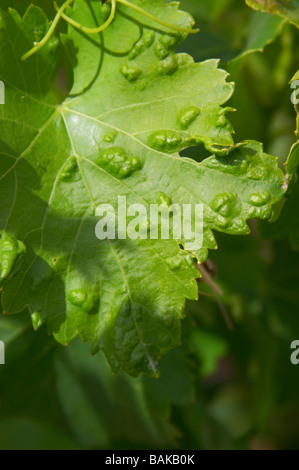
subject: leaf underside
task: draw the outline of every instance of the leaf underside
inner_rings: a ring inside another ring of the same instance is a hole
[[[48,19],[40,8],[31,5],[22,19],[16,10],[5,12],[0,9],[0,77],[6,88],[6,104],[0,107],[0,281],[2,285],[2,307],[5,314],[14,314],[28,307],[35,329],[44,323],[60,343],[68,344],[79,334],[84,342],[91,341],[93,352],[103,349],[114,372],[123,369],[132,375],[143,373],[158,375],[157,363],[165,353],[180,344],[180,321],[184,314],[185,299],[197,299],[197,271],[192,258],[205,261],[209,249],[216,249],[213,230],[234,234],[246,234],[249,230],[246,221],[253,218],[268,219],[271,215],[271,208],[283,195],[284,176],[278,168],[276,159],[264,153],[259,142],[247,142],[235,146],[232,137],[232,128],[225,115],[231,109],[221,107],[231,96],[233,88],[215,59],[196,64],[187,54],[175,54],[176,47],[186,36],[159,26],[133,10],[118,5],[116,19],[108,29],[98,36],[85,35],[71,27],[60,42],[55,38],[25,63],[19,58],[42,38],[49,27]],[[204,204],[204,236],[202,249],[192,253],[184,250],[185,240],[98,240],[95,235],[96,207],[103,203],[116,205],[118,196],[127,196],[127,204],[140,203],[147,207],[160,201],[182,204]],[[51,92],[51,80],[63,49],[68,56],[73,75],[73,88],[62,104],[56,104]],[[85,25],[92,27],[105,21],[110,6],[97,1],[76,0],[68,15]],[[160,0],[142,1],[142,8],[169,23],[187,28],[192,27],[192,17],[178,10],[177,4],[166,5]],[[200,163],[180,156],[181,149],[203,144],[213,155]]]

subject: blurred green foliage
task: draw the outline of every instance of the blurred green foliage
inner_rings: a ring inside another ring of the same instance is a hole
[[[157,380],[146,377],[131,378],[121,373],[113,376],[102,353],[90,358],[88,346],[76,341],[66,349],[48,337],[45,328],[33,333],[27,311],[17,317],[0,317],[0,335],[6,346],[6,366],[0,366],[0,449],[220,449],[299,449],[299,367],[290,363],[290,343],[299,337],[299,253],[292,248],[287,239],[271,241],[271,223],[264,232],[264,239],[259,234],[260,227],[252,223],[252,235],[247,237],[218,236],[219,250],[210,256],[217,269],[216,281],[225,294],[219,299],[204,282],[199,282],[200,302],[189,302],[186,308],[187,317],[183,322],[183,346],[169,354],[161,363],[161,377]],[[295,141],[295,112],[290,100],[291,91],[289,81],[299,68],[299,30],[275,15],[252,11],[240,0],[183,0],[181,6],[192,13],[202,31],[198,35],[189,37],[180,48],[197,59],[220,58],[222,67],[227,69],[237,86],[230,104],[238,110],[231,117],[236,133],[236,141],[255,139],[264,143],[266,151],[278,157],[281,164],[285,162],[291,146]],[[223,318],[223,309],[232,319],[235,328],[230,332]]]

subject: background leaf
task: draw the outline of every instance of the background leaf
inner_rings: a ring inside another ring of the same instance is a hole
[[[298,0],[285,1],[283,0],[246,0],[246,3],[250,6],[260,11],[273,13],[278,15],[287,19],[298,27],[299,27],[299,4]]]

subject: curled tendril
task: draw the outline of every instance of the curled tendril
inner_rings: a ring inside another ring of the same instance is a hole
[[[190,29],[178,26],[172,25],[156,17],[134,4],[133,4],[126,0],[111,0],[111,11],[109,16],[105,23],[99,27],[95,28],[89,28],[82,25],[69,17],[63,12],[72,4],[74,0],[68,0],[59,8],[55,0],[54,5],[57,13],[48,32],[40,42],[34,43],[34,47],[27,52],[22,56],[21,60],[25,61],[43,47],[48,42],[55,30],[61,18],[82,32],[90,34],[96,34],[105,30],[114,20],[116,13],[116,6],[117,2],[122,4],[132,9],[161,25],[175,31],[196,34],[200,29]]]
[[[111,12],[108,19],[107,20],[104,24],[97,28],[90,28],[86,27],[75,21],[66,15],[62,12],[61,17],[74,27],[86,33],[91,34],[96,34],[103,31],[104,30],[111,24],[115,17],[116,7],[116,1],[121,1],[119,0],[112,0],[111,7]],[[57,12],[59,11],[59,9],[56,3],[54,1],[54,5]]]

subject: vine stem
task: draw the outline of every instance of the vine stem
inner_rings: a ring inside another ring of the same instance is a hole
[[[90,28],[82,25],[66,15],[64,12],[71,4],[75,0],[68,0],[59,8],[55,0],[54,5],[57,13],[50,28],[45,36],[40,42],[34,43],[34,47],[27,52],[22,56],[21,60],[25,61],[43,47],[48,41],[54,32],[61,18],[62,18],[74,27],[85,33],[92,34],[97,34],[103,31],[111,24],[115,17],[116,13],[116,8],[117,2],[122,4],[134,10],[153,21],[165,27],[176,31],[195,34],[200,30],[197,29],[186,28],[170,24],[156,17],[134,4],[133,4],[126,0],[112,0],[110,16],[105,23],[99,27],[95,28]]]
[[[197,269],[198,269],[202,276],[202,280],[208,285],[209,285],[213,292],[213,297],[214,297],[223,316],[225,323],[227,327],[230,331],[233,331],[234,327],[231,319],[224,305],[219,298],[219,296],[223,296],[223,292],[220,288],[215,282],[210,275],[208,271],[204,266],[203,264],[199,265],[200,264],[196,264]]]

